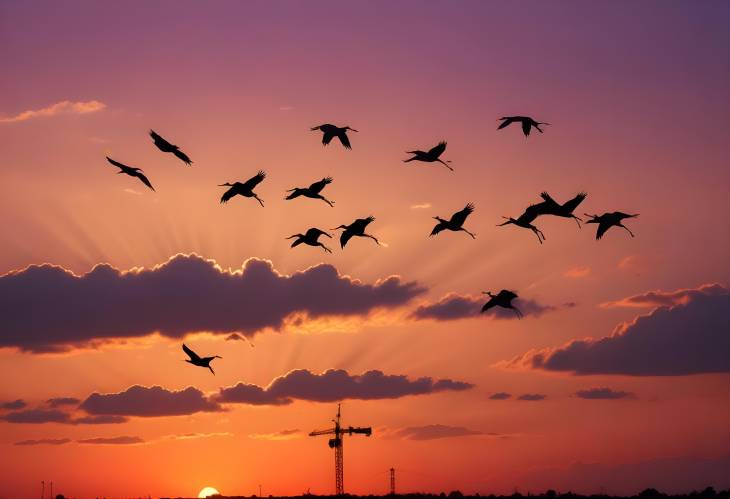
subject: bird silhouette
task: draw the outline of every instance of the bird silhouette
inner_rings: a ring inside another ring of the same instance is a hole
[[[439,222],[433,229],[430,236],[433,236],[444,230],[459,231],[463,231],[465,232],[475,239],[475,234],[472,233],[464,228],[463,225],[466,219],[474,210],[474,206],[472,203],[468,203],[463,209],[453,214],[448,221],[437,216],[433,218]]]
[[[118,174],[123,173],[133,177],[136,177],[147,186],[152,190],[155,191],[154,187],[152,185],[146,176],[143,174],[141,169],[125,165],[112,159],[107,156],[106,158],[108,162],[121,169],[116,173]]]
[[[312,183],[309,187],[303,188],[296,187],[285,192],[291,193],[284,199],[289,200],[302,196],[314,199],[321,199],[332,207],[333,207],[335,201],[331,201],[321,195],[321,191],[329,184],[333,181],[332,177],[326,177],[319,181]]]
[[[312,246],[317,246],[322,247],[325,252],[332,253],[331,249],[326,246],[321,242],[318,241],[318,238],[323,235],[327,237],[331,238],[330,234],[318,228],[309,228],[305,234],[295,234],[286,238],[289,239],[297,238],[291,245],[292,248],[303,243]]]
[[[511,291],[502,289],[497,295],[495,295],[488,291],[482,292],[490,297],[489,301],[482,306],[481,313],[485,312],[491,308],[498,306],[504,308],[513,310],[519,319],[524,315],[512,304],[512,300],[518,298],[518,295]]]
[[[312,131],[320,130],[323,134],[322,142],[324,146],[328,145],[334,137],[337,137],[346,149],[351,149],[351,145],[347,135],[347,131],[359,132],[358,131],[348,126],[340,127],[330,124],[323,124],[311,128]]]
[[[557,203],[547,192],[542,192],[541,196],[545,202],[540,203],[540,215],[550,215],[574,219],[580,228],[581,219],[572,213],[588,195],[584,192],[581,192],[571,199],[562,204]]]
[[[530,135],[531,129],[533,127],[543,134],[543,130],[538,126],[543,125],[550,125],[550,123],[542,122],[536,122],[533,118],[525,116],[509,116],[498,118],[503,122],[499,125],[498,130],[502,129],[508,126],[514,122],[521,122],[522,130],[525,136],[526,137]]]
[[[330,230],[345,229],[340,236],[341,249],[344,248],[349,240],[354,236],[367,237],[373,239],[379,246],[380,244],[377,238],[369,234],[365,233],[365,230],[368,225],[376,219],[372,216],[368,216],[367,218],[357,219],[349,225],[341,225]]]
[[[584,215],[592,218],[585,223],[595,223],[599,224],[597,229],[596,240],[600,240],[608,229],[614,226],[622,227],[634,238],[634,234],[621,222],[625,219],[637,217],[640,215],[638,214],[628,214],[620,212],[607,212],[600,216],[585,214]]]
[[[261,205],[263,207],[264,203],[253,190],[256,186],[266,178],[266,173],[263,171],[259,171],[255,176],[243,183],[240,182],[219,184],[219,186],[226,186],[231,187],[221,197],[221,203],[225,203],[237,194],[245,197],[254,197]]]
[[[447,148],[447,141],[442,141],[428,151],[415,150],[413,151],[407,151],[407,154],[411,154],[415,156],[402,161],[406,163],[413,161],[419,161],[431,163],[434,162],[439,162],[453,172],[453,168],[447,163],[451,161],[445,161],[439,158]]]
[[[215,375],[214,371],[210,365],[210,362],[216,358],[223,358],[217,355],[208,357],[201,357],[184,344],[182,346],[183,351],[189,356],[189,359],[185,359],[185,361],[193,365],[201,367],[206,367]]]
[[[539,215],[544,214],[545,203],[541,203],[529,206],[522,215],[516,219],[509,217],[504,217],[507,221],[496,226],[504,226],[509,224],[513,224],[519,227],[532,230],[538,238],[541,245],[546,236],[535,226],[532,223]]]
[[[155,145],[163,152],[172,153],[186,164],[186,165],[191,166],[192,162],[188,156],[183,152],[179,148],[179,147],[170,143],[154,131],[154,130],[150,130],[149,135],[153,140]]]

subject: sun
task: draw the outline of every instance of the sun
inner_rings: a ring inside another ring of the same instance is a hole
[[[220,495],[219,491],[212,487],[204,487],[199,493],[198,498],[207,498],[216,495]]]

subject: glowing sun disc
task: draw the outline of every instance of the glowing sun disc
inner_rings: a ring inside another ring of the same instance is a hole
[[[198,498],[206,498],[215,495],[220,494],[219,491],[212,487],[204,487],[200,492],[198,496]]]

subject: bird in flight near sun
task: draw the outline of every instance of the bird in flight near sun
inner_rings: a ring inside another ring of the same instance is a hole
[[[257,194],[253,192],[253,189],[266,178],[266,172],[260,170],[255,176],[243,183],[239,182],[235,182],[232,184],[228,182],[218,186],[224,186],[231,187],[222,196],[220,202],[225,203],[233,197],[239,195],[246,197],[253,197],[259,202],[262,207],[264,206],[263,200],[259,198]]]
[[[474,210],[474,206],[472,203],[468,203],[465,208],[453,214],[449,220],[446,220],[437,216],[433,218],[439,222],[433,229],[430,236],[433,236],[444,230],[459,231],[463,231],[475,239],[475,234],[462,227],[466,219]]]
[[[359,132],[358,131],[348,126],[340,127],[330,124],[323,124],[311,128],[312,131],[320,130],[323,134],[322,142],[324,146],[328,145],[334,137],[337,137],[346,149],[351,149],[351,145],[347,135],[347,131]]]
[[[503,122],[499,125],[498,130],[504,128],[508,126],[513,122],[517,122],[521,123],[523,132],[526,137],[530,135],[531,129],[533,127],[543,134],[543,129],[540,129],[539,125],[550,125],[550,123],[543,122],[539,122],[530,117],[524,116],[507,116],[499,118]]]
[[[123,173],[133,177],[136,177],[152,190],[155,191],[153,186],[140,168],[131,167],[123,164],[112,159],[107,156],[106,158],[108,162],[121,169],[116,173]]]
[[[154,143],[162,152],[171,153],[173,154],[186,164],[186,165],[191,166],[192,162],[190,158],[182,151],[181,151],[177,145],[172,144],[159,135],[154,130],[150,130],[149,135],[153,139]]]
[[[448,160],[445,161],[439,158],[445,152],[447,145],[447,141],[441,141],[441,142],[427,151],[415,150],[406,152],[415,156],[402,161],[406,163],[412,161],[419,161],[432,163],[433,162],[439,162],[453,172],[453,168],[448,164]]]
[[[193,365],[201,367],[207,367],[215,376],[215,373],[210,364],[211,361],[217,358],[223,358],[217,355],[208,357],[201,357],[188,347],[184,343],[182,346],[183,351],[191,358],[184,361]]]

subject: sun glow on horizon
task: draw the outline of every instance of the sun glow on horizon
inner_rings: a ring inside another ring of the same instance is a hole
[[[212,487],[204,487],[199,493],[198,498],[205,498],[217,495],[221,494],[220,493],[219,491]]]

